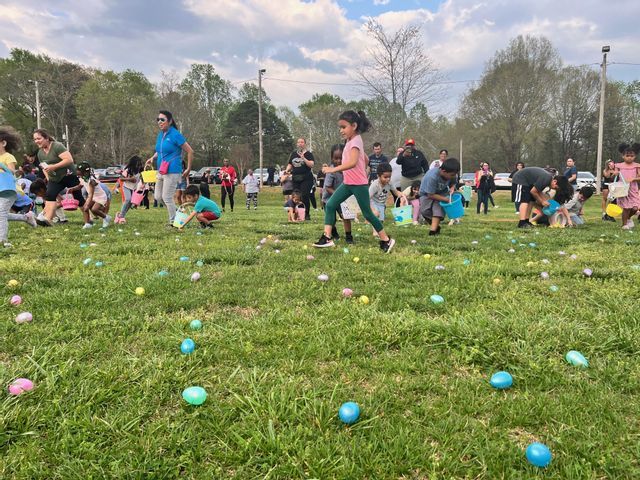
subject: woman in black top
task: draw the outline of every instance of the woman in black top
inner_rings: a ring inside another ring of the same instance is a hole
[[[301,192],[301,198],[306,210],[306,216],[305,220],[310,220],[310,195],[315,182],[312,170],[314,163],[314,157],[312,153],[306,150],[306,142],[304,138],[297,139],[297,150],[292,153],[289,160],[286,171],[292,173],[293,189]]]
[[[484,214],[486,215],[488,212],[489,195],[490,197],[491,192],[495,190],[495,184],[492,172],[488,163],[484,162],[481,169],[478,173],[477,196],[477,212],[479,215],[481,206],[484,205]]]

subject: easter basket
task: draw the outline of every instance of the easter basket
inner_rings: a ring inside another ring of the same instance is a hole
[[[74,198],[71,194],[66,194],[63,198],[61,202],[62,208],[66,211],[74,211],[78,209],[79,205],[79,201]]]
[[[357,215],[360,211],[356,198],[352,195],[343,202],[340,205],[342,213],[342,218],[345,220],[352,220],[356,219]]]
[[[146,189],[142,188],[141,190],[140,188],[136,190],[131,194],[131,201],[130,199],[131,204],[138,206],[141,204],[144,198],[145,192]]]
[[[185,225],[188,218],[193,211],[193,206],[195,205],[189,203],[185,203],[180,206],[175,215],[173,223],[173,226],[177,228],[182,229]]]
[[[619,175],[617,181],[609,184],[609,198],[619,198],[628,196],[629,192],[629,183],[627,183],[622,175]]]
[[[145,183],[156,183],[157,179],[157,171],[155,170],[145,168],[145,169],[142,173],[142,178]]]
[[[413,205],[405,205],[407,206],[397,207],[392,209],[392,214],[396,225],[407,225],[412,224],[413,218]]]

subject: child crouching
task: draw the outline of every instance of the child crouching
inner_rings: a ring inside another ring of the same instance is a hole
[[[183,194],[187,203],[194,204],[194,211],[186,218],[184,225],[185,226],[195,217],[200,223],[202,228],[213,228],[212,222],[219,219],[221,215],[220,207],[212,200],[200,195],[200,190],[198,185],[188,185]]]

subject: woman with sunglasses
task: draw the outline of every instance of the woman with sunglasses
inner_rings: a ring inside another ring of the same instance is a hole
[[[169,219],[169,226],[173,223],[176,212],[176,206],[174,198],[178,184],[183,180],[188,179],[193,159],[193,150],[178,129],[174,118],[171,112],[161,109],[156,120],[160,131],[157,137],[154,155],[146,161],[145,165],[150,166],[155,160],[158,173],[155,188],[154,197],[161,199],[166,206]],[[187,152],[187,166],[183,171],[182,152]]]

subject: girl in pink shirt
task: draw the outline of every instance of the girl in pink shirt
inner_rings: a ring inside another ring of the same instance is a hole
[[[366,132],[372,126],[364,112],[346,111],[339,116],[338,124],[341,136],[346,142],[343,152],[341,165],[330,167],[325,164],[322,169],[323,174],[343,171],[344,182],[335,191],[325,206],[325,222],[324,231],[319,240],[312,246],[320,248],[335,246],[332,240],[332,229],[336,222],[336,212],[342,202],[354,195],[364,216],[378,233],[380,240],[380,248],[386,253],[390,252],[395,244],[394,240],[386,234],[382,224],[372,211],[370,204],[368,181],[366,170],[367,160],[361,134]]]
[[[640,179],[640,164],[635,162],[637,154],[640,150],[640,144],[636,143],[632,145],[624,144],[619,145],[619,150],[622,155],[623,162],[615,164],[616,173],[624,178],[629,185],[629,190],[628,195],[617,199],[617,205],[623,209],[622,218],[623,229],[627,230],[633,228],[634,224],[631,218],[637,213],[640,208],[640,191],[639,187]]]

